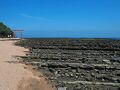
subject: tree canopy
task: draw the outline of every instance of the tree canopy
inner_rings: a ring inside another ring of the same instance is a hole
[[[9,35],[13,36],[13,31],[11,29],[1,22],[0,23],[0,37],[8,37]]]

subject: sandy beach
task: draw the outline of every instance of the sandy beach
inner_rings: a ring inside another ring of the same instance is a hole
[[[17,58],[14,57],[17,56],[23,56],[25,55],[25,51],[29,51],[28,50],[22,47],[20,47],[13,44],[17,41],[0,41],[0,90],[56,90],[50,85],[49,85],[44,77],[38,77],[38,76],[33,74],[32,71],[29,70],[24,67],[28,66],[23,65],[25,64],[17,63],[18,62]]]

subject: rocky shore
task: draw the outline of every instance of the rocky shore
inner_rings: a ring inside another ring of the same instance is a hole
[[[120,41],[118,40],[104,39],[30,39],[22,41],[18,44],[25,47],[28,47],[30,51],[27,55],[28,56],[23,57],[23,62],[28,65],[33,65],[34,69],[37,69],[38,71],[42,71],[44,75],[48,77],[48,81],[49,80],[54,83],[58,90],[120,90]]]

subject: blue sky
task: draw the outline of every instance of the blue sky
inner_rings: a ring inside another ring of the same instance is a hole
[[[25,30],[24,35],[26,37],[75,37],[102,37],[120,37],[120,0],[0,0],[0,22],[4,22],[7,25],[13,29],[21,29]]]

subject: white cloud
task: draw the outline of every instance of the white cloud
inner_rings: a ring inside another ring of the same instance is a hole
[[[34,16],[23,13],[20,13],[22,14],[18,14],[21,16],[27,18],[39,20],[50,21],[51,21],[51,20],[41,17]]]

